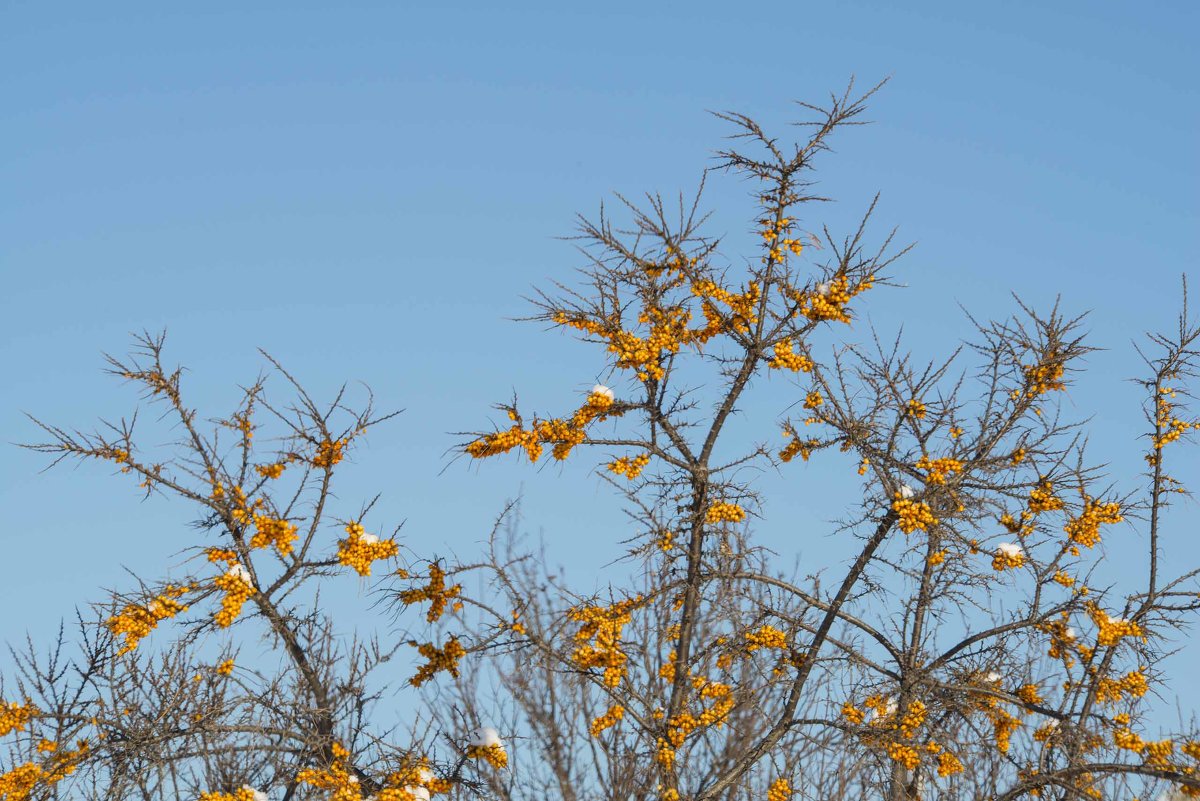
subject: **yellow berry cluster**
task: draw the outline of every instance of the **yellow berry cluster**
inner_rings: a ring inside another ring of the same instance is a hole
[[[256,473],[261,477],[267,479],[278,479],[285,470],[286,466],[285,462],[277,462],[268,464],[255,466]]]
[[[528,430],[523,427],[520,415],[514,406],[503,407],[515,424],[507,430],[494,432],[471,442],[465,448],[465,452],[474,458],[485,458],[506,453],[518,447],[523,448],[531,462],[537,462],[544,449],[544,444],[553,444],[552,455],[559,460],[567,459],[574,447],[585,441],[587,427],[593,422],[620,415],[622,411],[613,409],[614,401],[610,390],[598,391],[594,390],[580,408],[568,419],[555,418],[544,420],[535,419]]]
[[[327,438],[318,443],[316,452],[311,460],[311,464],[315,467],[323,469],[331,468],[339,463],[344,457],[343,450],[348,441],[345,437],[337,440],[331,440]]]
[[[962,461],[951,458],[939,458],[931,460],[927,457],[922,457],[915,465],[916,469],[928,471],[927,484],[936,485],[945,485],[947,475],[962,471]]]
[[[1097,681],[1096,692],[1096,700],[1101,703],[1115,703],[1120,701],[1124,695],[1133,698],[1141,698],[1148,692],[1149,686],[1147,678],[1143,670],[1139,668],[1139,670],[1132,671],[1117,679],[1102,677]]]
[[[677,652],[673,649],[669,655],[666,662],[661,665],[659,671],[659,677],[669,682],[673,682],[675,677],[677,657]]]
[[[1064,508],[1064,502],[1053,494],[1052,484],[1047,480],[1043,480],[1031,490],[1027,508],[1021,511],[1019,518],[1014,516],[1010,513],[1004,513],[998,521],[1010,532],[1024,538],[1035,532],[1036,517],[1044,512],[1058,510]]]
[[[468,444],[465,451],[474,458],[483,458],[506,453],[517,447],[524,447],[531,461],[536,461],[540,456],[543,446],[537,441],[536,431],[525,431],[519,424],[513,426],[506,430],[494,432]]]
[[[208,561],[213,563],[220,562],[225,562],[227,567],[231,567],[239,563],[239,558],[236,552],[230,549],[226,549],[214,547],[210,547],[205,551]]]
[[[623,369],[632,369],[640,381],[660,380],[666,373],[662,363],[667,354],[677,353],[681,346],[693,338],[693,330],[687,326],[692,316],[690,311],[678,307],[666,310],[654,308],[651,313],[639,315],[639,321],[649,326],[645,338],[622,328],[619,323],[592,330],[609,340],[608,351],[616,356],[616,367]],[[707,339],[719,330],[719,312],[709,303],[704,306],[705,313],[711,315],[712,327],[706,326],[699,338]]]
[[[254,514],[253,521],[256,530],[250,541],[250,547],[255,548],[262,548],[274,545],[281,556],[288,556],[293,550],[293,543],[297,538],[297,526],[284,519],[262,514]]]
[[[266,501],[260,498],[252,503],[246,499],[246,491],[236,484],[230,489],[228,498],[220,482],[215,482],[212,488],[212,500],[226,501],[229,509],[229,516],[243,525],[249,523],[253,515]]]
[[[768,255],[764,261],[769,260],[776,262],[783,261],[786,257],[785,250],[794,255],[801,255],[803,248],[802,240],[782,235],[790,232],[793,222],[792,218],[782,217],[777,220],[768,218],[758,221],[762,227],[760,233],[768,250]]]
[[[887,748],[888,756],[894,761],[899,763],[907,769],[912,770],[918,767],[920,763],[920,756],[916,749],[909,745],[899,742],[894,741],[888,743]]]
[[[1034,741],[1044,743],[1053,741],[1060,734],[1060,726],[1057,721],[1051,720],[1039,727],[1033,732],[1032,737]]]
[[[340,564],[353,568],[361,576],[370,576],[372,561],[394,558],[398,552],[398,544],[392,539],[382,540],[365,532],[364,528],[360,523],[353,521],[344,526],[349,537],[339,541],[337,557]]]
[[[638,477],[651,458],[649,454],[641,454],[634,457],[620,457],[607,465],[608,470],[615,474],[624,476],[631,481]]]
[[[1030,499],[1028,503],[1028,510],[1035,515],[1050,511],[1061,510],[1064,506],[1064,502],[1054,495],[1052,484],[1047,480],[1043,480],[1035,488],[1030,491]]]
[[[864,712],[849,701],[846,701],[841,708],[841,715],[849,722],[856,725],[860,725],[865,721],[865,716]]]
[[[77,764],[88,753],[89,747],[86,741],[80,740],[77,744],[77,750],[57,751],[57,744],[43,741],[49,748],[39,747],[39,751],[53,753],[51,759],[45,764],[26,762],[0,774],[0,798],[9,801],[26,801],[32,797],[35,790],[47,791],[75,771]]]
[[[27,698],[25,705],[16,702],[0,703],[0,736],[4,736],[13,731],[22,731],[34,717],[38,715],[39,711]]]
[[[1024,553],[1020,546],[1012,543],[1002,543],[998,547],[994,555],[992,562],[992,566],[995,571],[1002,571],[1008,569],[1016,569],[1021,567],[1025,564],[1026,558]]]
[[[869,730],[859,735],[865,743],[883,749],[891,759],[911,770],[920,765],[920,752],[906,741],[911,740],[915,737],[927,718],[928,709],[921,700],[910,700],[902,714],[897,715],[897,705],[894,698],[877,693],[865,698],[862,705],[873,712]],[[841,714],[850,723],[860,725],[865,721],[865,713],[848,701],[841,707]],[[942,749],[932,741],[924,747],[931,753],[936,753]]]
[[[872,725],[885,723],[891,719],[895,713],[895,701],[881,694],[873,694],[863,701],[863,706],[872,711],[875,717],[872,721]]]
[[[200,792],[199,801],[256,801],[256,794],[254,789],[244,784],[242,787],[235,791],[227,793],[221,792]]]
[[[454,786],[454,781],[435,776],[425,760],[420,760],[390,774],[387,779],[386,785],[374,795],[375,801],[417,801],[424,796],[448,793]]]
[[[795,294],[794,298],[800,303],[800,313],[809,319],[815,321],[839,321],[845,323],[850,323],[850,316],[845,307],[852,298],[873,286],[874,276],[868,276],[851,287],[847,275],[838,275],[818,287],[816,291]]]
[[[745,519],[746,513],[742,507],[735,503],[721,502],[715,502],[709,506],[706,515],[706,522],[713,524],[724,522],[739,522]]]
[[[235,664],[235,660],[231,658],[223,661],[214,669],[216,673],[222,676],[230,676],[234,670]]]
[[[1074,630],[1067,624],[1067,613],[1063,613],[1063,619],[1050,621],[1039,624],[1038,628],[1050,635],[1050,643],[1048,654],[1051,658],[1062,660],[1067,669],[1074,665],[1073,651],[1077,646]]]
[[[768,362],[768,367],[772,369],[785,369],[795,372],[810,372],[814,366],[814,362],[806,356],[794,352],[794,346],[791,339],[784,339],[774,345],[773,350],[773,357]]]
[[[1111,617],[1094,603],[1088,603],[1087,610],[1089,616],[1098,628],[1097,644],[1104,647],[1115,645],[1122,637],[1139,637],[1143,635],[1141,627],[1136,623],[1128,620]]]
[[[901,736],[907,739],[911,739],[926,720],[927,710],[926,706],[921,700],[913,700],[908,705],[904,713],[900,718],[898,725]]]
[[[331,801],[359,801],[362,797],[358,778],[348,764],[349,753],[340,743],[334,743],[332,747],[333,759],[332,764],[321,768],[306,768],[298,773],[295,780],[298,785],[307,785],[316,789],[330,791],[327,797]]]
[[[737,293],[720,286],[711,279],[702,278],[690,281],[692,297],[699,298],[706,325],[696,328],[690,327],[694,313],[682,305],[663,307],[658,305],[663,293],[659,290],[643,294],[644,307],[638,316],[638,323],[645,327],[645,335],[623,328],[619,312],[608,315],[559,310],[550,316],[556,324],[573,328],[608,342],[608,352],[615,354],[617,368],[634,370],[641,381],[660,380],[665,374],[663,363],[667,355],[676,353],[685,345],[699,347],[718,334],[731,331],[746,332],[756,320],[755,309],[761,298],[761,288],[754,282],[744,291]],[[652,275],[658,275],[665,269],[684,271],[695,264],[695,260],[676,259],[668,264],[650,263],[645,270]],[[673,279],[672,286],[678,286],[684,280],[682,274]],[[728,306],[728,314],[722,312],[717,304]]]
[[[675,753],[687,738],[697,730],[704,728],[723,725],[734,705],[730,686],[724,683],[712,681],[702,676],[692,676],[691,681],[693,689],[697,691],[701,701],[711,701],[711,705],[702,709],[699,715],[687,710],[668,719],[665,738],[659,738],[655,758],[663,766],[669,768],[674,765]]]
[[[927,411],[925,404],[919,400],[914,398],[907,401],[906,406],[906,412],[914,418],[919,420],[925,418]]]
[[[767,801],[788,801],[793,793],[790,783],[787,778],[777,778],[769,787],[767,793]]]
[[[1062,357],[1052,350],[1041,360],[1036,364],[1024,367],[1025,383],[1025,395],[1029,398],[1037,397],[1050,391],[1061,391],[1066,387],[1062,380],[1064,373],[1064,363]]]
[[[750,325],[757,321],[754,308],[761,298],[761,290],[757,282],[751,282],[746,290],[740,294],[731,292],[708,279],[703,279],[692,284],[692,294],[702,299],[702,310],[709,323],[706,329],[731,330],[742,333],[748,332]],[[728,306],[730,311],[727,322],[723,321],[712,302],[714,300]]]
[[[1085,501],[1085,507],[1079,517],[1069,520],[1063,528],[1072,542],[1091,548],[1100,541],[1099,525],[1104,524],[1115,524],[1123,521],[1120,505],[1116,502],[1106,503],[1101,503],[1089,498]]]
[[[1022,701],[1027,704],[1040,704],[1042,701],[1037,684],[1027,683],[1017,688],[1014,693]]]
[[[1155,451],[1161,450],[1164,446],[1179,439],[1190,429],[1200,430],[1200,421],[1189,422],[1174,416],[1174,407],[1168,398],[1174,398],[1176,394],[1175,390],[1165,387],[1160,389],[1156,404],[1156,428],[1162,432],[1153,437],[1153,446]]]
[[[783,435],[792,439],[784,448],[779,451],[778,456],[782,462],[790,462],[796,455],[800,455],[804,462],[810,458],[812,450],[820,443],[817,439],[801,439],[789,425],[783,431]]]
[[[744,634],[745,642],[745,652],[752,653],[760,648],[784,650],[788,648],[787,638],[784,632],[770,625],[764,625],[755,631],[749,631]]]
[[[1169,755],[1174,751],[1174,742],[1169,739],[1158,741],[1146,741],[1126,725],[1113,731],[1113,743],[1118,747],[1144,756],[1147,765],[1156,768],[1166,768],[1170,767]]]
[[[256,593],[256,589],[252,586],[244,568],[239,570],[240,565],[235,567],[214,579],[214,585],[224,593],[222,599],[221,608],[216,614],[214,619],[218,626],[224,628],[230,626],[239,615],[245,602]]]
[[[667,552],[671,550],[674,546],[674,542],[675,532],[667,530],[663,530],[659,535],[656,542],[657,545],[662,551]]]
[[[457,678],[459,674],[458,663],[465,654],[465,649],[455,636],[451,635],[447,639],[444,645],[440,648],[432,643],[426,643],[418,646],[418,652],[428,661],[418,668],[418,672],[408,681],[411,685],[419,687],[439,672],[446,671],[453,677]]]
[[[1144,753],[1146,765],[1153,768],[1164,769],[1170,767],[1169,755],[1174,751],[1174,742],[1168,739],[1157,741],[1146,741]]]
[[[985,710],[993,725],[993,737],[997,750],[1003,753],[1007,753],[1010,747],[1012,736],[1022,724],[1021,720],[999,707],[990,707]]]
[[[446,588],[445,579],[446,574],[439,564],[433,563],[429,571],[429,582],[426,586],[403,591],[399,595],[400,601],[406,605],[427,601],[432,603],[427,613],[427,622],[436,622],[444,612],[448,600],[458,597],[462,589],[459,583]]]
[[[932,513],[931,509],[927,503],[913,500],[903,497],[902,493],[897,493],[894,497],[892,508],[898,515],[897,525],[906,535],[916,530],[928,531],[930,527],[937,525],[939,521]]]
[[[1035,529],[1034,516],[1026,510],[1022,510],[1019,518],[1014,518],[1011,513],[1005,513],[999,519],[999,523],[1003,526],[1011,533],[1023,538],[1033,533]]]
[[[575,447],[586,440],[586,432],[583,425],[573,425],[571,421],[553,419],[537,422],[535,428],[526,436],[534,438],[532,445],[525,448],[531,462],[537,461],[543,449],[543,443],[547,442],[553,445],[551,452],[553,457],[560,461],[567,458]]]
[[[574,636],[577,646],[573,654],[573,661],[582,669],[604,668],[604,684],[609,687],[616,687],[625,675],[627,656],[622,652],[620,639],[623,627],[630,622],[633,610],[642,604],[641,595],[621,601],[608,607],[596,606],[579,606],[568,610],[568,619],[582,624]]]
[[[188,606],[177,600],[192,589],[190,585],[167,585],[162,592],[145,604],[128,604],[117,614],[106,620],[106,627],[115,636],[124,636],[124,643],[117,655],[124,654],[136,648],[141,639],[147,636],[163,620],[171,618],[187,610]]]
[[[623,719],[625,710],[623,706],[619,704],[615,704],[610,707],[605,714],[592,720],[589,730],[593,737],[597,737],[604,731]]]
[[[945,778],[964,771],[964,765],[955,754],[947,750],[943,750],[938,756],[938,760],[937,773],[939,777]]]
[[[701,298],[701,312],[705,319],[705,324],[697,328],[688,328],[687,324],[692,320],[692,312],[676,308],[666,311],[655,309],[653,315],[639,315],[639,322],[646,323],[651,320],[662,321],[658,333],[652,327],[650,340],[657,349],[653,362],[647,364],[646,369],[637,373],[639,379],[645,381],[654,378],[662,378],[664,372],[661,366],[662,357],[667,353],[675,353],[684,344],[690,344],[698,350],[711,339],[724,331],[732,330],[736,323],[745,330],[745,320],[736,318],[726,321],[721,312],[712,300],[704,297],[699,293],[691,293]]]
[[[503,745],[496,743],[488,745],[471,745],[466,748],[465,753],[468,758],[477,759],[482,759],[497,769],[502,769],[506,767],[508,763],[508,757]]]
[[[615,400],[610,390],[601,391],[593,390],[580,408],[575,411],[569,420],[554,419],[536,422],[535,431],[538,442],[553,444],[552,453],[555,459],[562,460],[567,458],[574,447],[585,440],[587,427],[593,422],[603,420],[610,416],[619,416],[622,412],[612,410]]]

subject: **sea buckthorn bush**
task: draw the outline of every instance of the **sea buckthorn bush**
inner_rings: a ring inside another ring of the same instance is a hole
[[[616,564],[583,577],[567,575],[524,547],[516,504],[500,510],[483,552],[451,559],[337,491],[362,439],[390,417],[340,395],[319,405],[280,363],[246,389],[234,410],[205,419],[190,405],[182,370],[165,365],[163,337],[142,336],[131,355],[108,366],[165,415],[177,436],[165,453],[129,422],[82,433],[45,422],[33,449],[59,460],[106,464],[118,482],[189,506],[198,514],[179,561],[106,596],[80,626],[77,654],[34,647],[11,665],[0,688],[0,801],[61,797],[419,801],[447,798],[704,801],[852,798],[972,800],[1200,797],[1200,731],[1162,716],[1180,661],[1167,661],[1200,611],[1196,569],[1174,557],[1183,484],[1169,472],[1189,458],[1197,423],[1187,407],[1200,331],[1185,309],[1173,334],[1152,336],[1144,353],[1145,441],[1125,443],[1136,476],[1101,475],[1084,445],[1107,432],[1070,418],[1077,376],[1090,349],[1075,318],[1017,303],[1012,319],[974,323],[953,355],[923,363],[868,328],[867,309],[891,302],[908,314],[945,315],[894,279],[907,248],[871,234],[875,203],[846,237],[823,225],[812,173],[842,128],[860,123],[869,97],[850,88],[823,107],[805,105],[801,139],[788,145],[742,114],[719,114],[735,135],[716,166],[750,188],[743,233],[720,238],[707,230],[703,196],[677,207],[657,196],[579,222],[586,265],[577,284],[561,283],[537,296],[532,317],[555,335],[580,339],[584,355],[562,382],[573,399],[551,414],[513,398],[460,434],[453,453],[466,464],[521,474],[544,458],[592,472],[627,512],[628,526],[611,534]],[[790,494],[813,501],[829,480],[844,480],[858,495],[835,523],[784,519],[765,475],[781,475]],[[350,586],[383,621],[369,637],[321,607],[321,590]],[[415,712],[401,724],[379,710],[380,697],[402,693]],[[1101,582],[1110,544],[1143,554]],[[776,420],[742,413],[759,396],[780,399]],[[767,548],[762,529],[788,532],[785,554]],[[817,539],[833,542],[841,558],[815,561]]]

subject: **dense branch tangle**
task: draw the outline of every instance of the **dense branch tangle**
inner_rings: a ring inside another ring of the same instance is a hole
[[[817,112],[810,138],[786,150],[744,115],[722,115],[758,153],[721,152],[722,167],[757,181],[755,225],[763,244],[744,270],[724,269],[719,241],[704,237],[698,199],[674,218],[658,196],[643,208],[623,201],[633,225],[620,229],[603,210],[597,221],[581,220],[580,239],[591,262],[582,287],[541,294],[536,318],[602,347],[619,387],[595,386],[571,416],[524,419],[516,400],[502,405],[509,427],[470,435],[463,452],[478,459],[518,450],[535,462],[548,444],[557,460],[594,446],[612,453],[601,473],[624,492],[645,533],[641,578],[609,599],[531,602],[539,580],[498,575],[513,604],[538,622],[521,625],[528,655],[512,657],[509,690],[526,701],[511,725],[518,729],[552,717],[560,731],[547,746],[548,773],[581,792],[573,765],[588,752],[559,757],[572,729],[561,709],[546,710],[530,685],[530,661],[551,659],[577,679],[546,675],[544,682],[578,698],[597,773],[612,777],[622,761],[644,765],[642,793],[669,801],[742,797],[746,793],[826,799],[831,791],[889,798],[1100,797],[1136,776],[1172,779],[1188,794],[1200,788],[1195,772],[1200,750],[1194,731],[1152,740],[1134,732],[1161,648],[1155,639],[1197,607],[1181,588],[1194,585],[1194,573],[1171,577],[1175,614],[1164,617],[1152,572],[1149,599],[1133,604],[1087,584],[1088,556],[1137,501],[1108,496],[1085,463],[1071,424],[1058,421],[1054,397],[1068,388],[1075,363],[1088,349],[1077,334],[1077,320],[1026,309],[1014,321],[978,326],[979,393],[969,397],[948,362],[919,369],[900,351],[845,345],[829,359],[818,358],[812,342],[822,327],[853,324],[855,299],[886,280],[884,272],[904,250],[866,249],[864,224],[842,241],[804,232],[799,217],[814,200],[806,174],[836,128],[858,123],[866,98],[845,93]],[[832,447],[857,453],[865,500],[846,530],[860,545],[831,591],[802,586],[761,570],[740,526],[763,506],[737,469],[755,462],[779,464]],[[783,448],[728,443],[727,422],[755,377],[772,371],[802,378],[802,420],[785,420]],[[1152,469],[1159,469],[1162,449],[1191,430],[1161,378],[1154,382]],[[1195,342],[1186,321],[1158,372],[1182,378]],[[720,388],[706,412],[686,382],[715,383]],[[1021,595],[1007,613],[990,608],[1015,586]],[[801,750],[824,769],[795,767]],[[596,787],[593,798],[623,797],[620,790]],[[819,244],[828,255],[818,264],[804,259]],[[1159,499],[1163,479],[1154,475],[1150,495]]]
[[[333,636],[333,621],[315,604],[319,581],[336,574],[368,577],[378,568],[403,587],[398,601],[425,609],[423,627],[462,607],[461,587],[437,560],[396,571],[398,539],[369,532],[364,523],[371,503],[338,520],[333,514],[335,476],[358,439],[391,415],[375,415],[370,401],[352,410],[341,391],[330,405],[321,408],[279,364],[271,362],[298,399],[290,408],[272,405],[263,378],[246,389],[235,412],[202,425],[184,398],[181,370],[168,370],[162,362],[163,337],[146,335],[129,361],[110,359],[110,373],[139,386],[149,401],[163,406],[178,438],[161,463],[136,417],[87,434],[38,423],[51,439],[31,447],[57,459],[106,460],[150,494],[184,499],[196,508],[201,542],[191,544],[183,578],[149,581],[98,606],[99,632],[83,619],[83,656],[69,660],[62,641],[48,664],[31,652],[18,675],[16,696],[0,714],[0,735],[16,733],[11,769],[0,771],[0,800],[32,798],[69,778],[95,798],[159,797],[254,800],[259,787],[276,787],[288,797],[365,798],[413,801],[475,779],[475,767],[432,762],[431,732],[410,732],[411,741],[382,742],[382,730],[366,715],[386,682],[368,690],[367,677],[397,649],[368,640],[346,644]],[[404,642],[425,660],[407,682],[417,687],[439,673],[457,674],[459,661],[469,652],[487,646],[487,638],[451,634],[441,641],[419,639]],[[254,627],[287,657],[279,673],[261,672],[255,656],[240,664],[232,633],[245,637]],[[202,635],[216,632],[220,649],[201,648]],[[469,747],[461,731],[452,735],[462,758]],[[478,754],[483,769],[503,751]],[[277,434],[263,447],[263,430]],[[331,526],[345,537],[328,536]],[[165,624],[175,628],[160,639]]]

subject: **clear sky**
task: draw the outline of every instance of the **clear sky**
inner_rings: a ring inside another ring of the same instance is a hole
[[[914,349],[942,356],[969,330],[961,307],[984,317],[1012,312],[1011,291],[1042,306],[1061,293],[1068,311],[1092,311],[1093,371],[1069,404],[1096,419],[1092,446],[1124,482],[1141,466],[1133,337],[1171,322],[1181,273],[1198,274],[1196,2],[759,2],[740,12],[732,3],[50,3],[0,2],[0,427],[9,443],[38,438],[24,411],[70,427],[129,413],[137,397],[101,374],[101,352],[124,353],[135,330],[169,330],[169,358],[190,366],[186,388],[204,412],[221,413],[259,372],[261,346],[326,398],[343,380],[370,384],[380,406],[406,410],[357,452],[340,495],[351,508],[379,491],[381,521],[407,520],[404,536],[420,551],[470,555],[505,500],[524,490],[527,527],[546,536],[552,557],[590,577],[587,566],[620,555],[623,519],[611,496],[580,464],[534,470],[510,463],[449,463],[450,432],[485,426],[490,405],[517,390],[533,408],[564,411],[603,373],[599,355],[534,325],[509,322],[531,309],[521,298],[581,265],[569,242],[575,212],[591,212],[614,193],[692,191],[727,130],[708,110],[742,110],[785,137],[798,100],[819,101],[855,75],[863,84],[894,76],[872,105],[873,126],[848,131],[823,161],[821,191],[839,199],[811,216],[843,231],[879,190],[878,234],[895,224],[919,246],[895,271],[907,287],[873,296],[864,310],[885,333],[904,325]],[[139,502],[130,482],[98,464],[39,473],[46,460],[7,445],[0,448],[0,543],[4,546],[0,641],[45,629],[106,586],[129,587],[122,565],[151,577],[189,540],[189,510],[162,500]],[[849,498],[822,467],[807,465],[780,478],[762,535],[789,558],[822,562],[826,527],[799,534],[794,520],[830,521]],[[706,198],[717,232],[742,237],[750,220],[745,184],[715,179]],[[1197,557],[1195,522],[1176,538]]]

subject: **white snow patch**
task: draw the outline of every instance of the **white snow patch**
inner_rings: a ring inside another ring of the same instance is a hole
[[[469,745],[479,747],[503,746],[503,743],[496,729],[489,727],[482,727],[474,731]]]
[[[252,578],[250,572],[242,564],[235,564],[227,571],[226,575],[232,576],[241,580],[247,584],[252,584]]]

